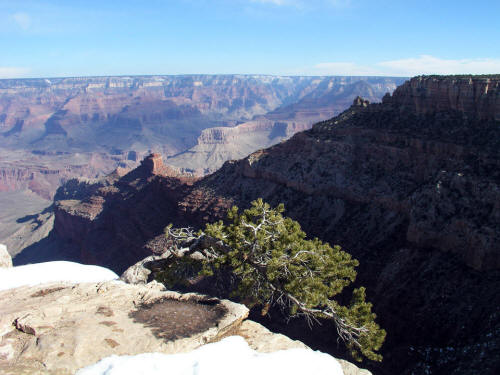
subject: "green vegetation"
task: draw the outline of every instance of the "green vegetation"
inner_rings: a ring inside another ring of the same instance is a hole
[[[363,357],[378,361],[382,360],[379,350],[385,338],[385,331],[375,323],[375,315],[371,310],[372,305],[365,301],[365,289],[361,288],[353,290],[351,302],[346,306],[342,305],[333,298],[355,280],[358,262],[338,246],[332,247],[316,238],[308,241],[298,222],[283,216],[284,208],[283,203],[274,209],[260,199],[251,203],[252,207],[240,213],[236,205],[228,212],[227,223],[219,222],[207,225],[205,230],[195,234],[185,228],[173,229],[169,226],[166,230],[167,235],[179,246],[190,241],[204,239],[204,244],[213,243],[205,252],[204,273],[212,275],[222,270],[229,270],[237,277],[238,281],[234,294],[240,297],[250,305],[258,305],[263,307],[264,315],[272,304],[279,306],[292,316],[302,316],[311,321],[321,318],[332,319],[337,327],[337,333],[358,361]]]

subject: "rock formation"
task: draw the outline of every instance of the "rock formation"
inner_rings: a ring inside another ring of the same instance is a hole
[[[450,77],[445,79],[439,76],[422,76],[407,82],[401,86],[392,98],[392,102],[401,107],[407,107],[419,114],[424,114],[439,111],[443,111],[453,110],[458,111],[466,117],[484,120],[500,120],[500,99],[498,94],[500,82],[498,76],[462,76]]]
[[[288,126],[288,132],[301,130],[315,122],[327,118],[345,108],[345,100],[351,100],[352,88],[361,80],[370,88],[371,98],[378,101],[387,92],[391,91],[404,79],[369,77],[284,77],[228,75],[224,76],[168,76],[106,77],[0,80],[0,146],[5,152],[0,153],[0,191],[29,189],[51,199],[58,185],[65,179],[73,177],[94,177],[102,173],[108,173],[120,165],[132,166],[152,150],[161,151],[165,156],[180,153],[195,145],[201,131],[211,127],[231,127],[280,109],[281,117],[297,124]],[[250,152],[280,140],[272,133],[276,119],[266,120],[262,135],[253,136],[250,148],[247,139],[235,137],[232,142],[244,146],[242,150]],[[223,161],[219,156],[207,157],[201,169],[215,170]],[[191,161],[185,156],[175,163],[182,168],[199,169],[199,161]],[[299,108],[291,108],[290,104],[312,96],[319,98],[309,101],[309,111]],[[234,154],[229,145],[226,157],[247,155]],[[359,86],[355,91],[359,95],[365,93]],[[329,100],[319,99],[333,94]],[[197,142],[203,144],[204,135]]]
[[[75,180],[69,182],[58,190],[54,207],[55,217],[55,224],[52,236],[57,238],[59,242],[52,251],[60,255],[65,260],[75,260],[80,262],[105,264],[121,273],[132,264],[153,253],[146,245],[149,240],[163,232],[164,222],[178,216],[177,202],[195,180],[191,178],[177,178],[179,173],[163,164],[161,157],[157,154],[150,154],[137,169],[125,174],[118,171],[97,183],[87,183]],[[50,256],[39,259],[41,252],[36,248],[25,250],[14,259],[18,264],[51,260]],[[133,246],[133,251],[123,251]],[[187,221],[183,221],[187,226]]]
[[[386,92],[392,92],[404,78],[368,77],[285,77],[233,75],[213,76],[188,76],[83,77],[79,78],[27,79],[0,80],[0,193],[30,191],[47,200],[52,200],[57,189],[61,184],[73,178],[95,178],[108,174],[117,168],[135,168],[140,160],[153,151],[160,152],[165,156],[166,162],[189,174],[202,175],[213,172],[227,160],[243,157],[256,150],[279,142],[296,132],[310,127],[312,123],[329,118],[345,108],[355,95],[364,95],[378,102]],[[14,254],[31,244],[31,238],[39,238],[41,233],[30,233],[25,225],[22,232],[5,236],[0,232],[0,241],[11,243],[10,249]],[[22,212],[32,205],[32,200],[15,200],[17,211]],[[5,224],[10,228],[18,227],[16,221],[24,216],[18,216]],[[0,211],[0,223],[4,219]]]
[[[23,287],[0,292],[0,371],[4,374],[34,373],[45,374],[72,374],[78,369],[111,355],[131,355],[151,352],[174,353],[190,351],[206,343],[216,341],[225,336],[235,333],[249,312],[244,306],[227,301],[191,294],[180,294],[167,291],[158,283],[136,286],[114,281],[94,284],[88,283],[74,285],[62,283],[46,284],[36,287]]]
[[[144,165],[122,177],[117,176],[105,186],[96,186],[80,196],[61,195],[56,202],[56,235],[76,246],[80,259],[107,266],[119,272],[146,256],[164,251],[167,245],[161,242],[162,228],[171,222],[178,226],[202,226],[205,222],[223,218],[231,204],[246,208],[251,200],[261,197],[273,204],[284,202],[287,215],[297,220],[308,234],[341,246],[360,260],[358,282],[367,286],[367,295],[388,334],[383,351],[385,359],[381,365],[371,364],[373,372],[383,374],[403,374],[433,372],[456,374],[493,373],[499,364],[496,354],[500,349],[500,297],[496,292],[500,286],[500,205],[500,129],[498,118],[499,77],[417,77],[400,87],[379,104],[371,104],[358,98],[350,108],[335,118],[314,125],[312,129],[295,135],[289,140],[236,161],[227,162],[219,171],[202,179],[180,179],[156,175]],[[293,333],[307,344],[337,352],[335,339],[322,335],[322,328],[311,332],[300,327]],[[276,329],[286,331],[293,326],[277,325]]]
[[[225,161],[242,158],[259,149],[268,147],[287,139],[297,132],[309,129],[314,123],[328,119],[347,109],[356,96],[363,95],[365,99],[378,102],[383,94],[394,91],[393,82],[384,79],[378,80],[374,78],[360,80],[332,77],[319,81],[318,86],[298,101],[294,103],[280,107],[275,110],[233,127],[216,127],[203,130],[197,141],[197,145],[183,152],[168,159],[168,163],[191,171],[198,175],[211,173],[218,169]]]
[[[500,333],[499,295],[494,292],[500,285],[500,205],[500,127],[496,116],[499,96],[499,79],[495,77],[417,77],[397,89],[392,96],[386,96],[381,104],[368,105],[360,100],[338,117],[315,125],[311,130],[297,134],[286,142],[255,153],[240,161],[228,162],[217,172],[198,182],[180,204],[201,223],[208,212],[211,220],[223,217],[215,206],[236,204],[245,208],[254,198],[261,197],[273,204],[285,202],[286,214],[299,221],[306,232],[334,244],[339,244],[361,261],[357,280],[367,287],[368,297],[373,303],[382,326],[389,331],[384,349],[385,363],[373,368],[375,372],[408,374],[427,371],[453,374],[493,373],[499,364],[494,353],[500,349]],[[318,333],[308,343],[321,341]],[[487,369],[480,358],[489,358]]]
[[[169,354],[188,352],[204,344],[214,342],[230,335],[241,335],[253,350],[265,353],[297,348],[309,349],[306,345],[280,334],[274,334],[256,322],[245,320],[249,310],[242,305],[197,294],[181,294],[166,290],[162,285],[156,282],[138,286],[115,281],[74,284],[62,282],[44,284],[32,287],[21,287],[0,292],[0,371],[4,374],[73,374],[77,370],[111,355],[133,355],[153,352]],[[368,371],[360,369],[351,363],[339,360],[345,375],[371,375]]]
[[[257,323],[251,320],[244,320],[236,334],[243,337],[247,342],[251,348],[259,352],[266,353],[283,350],[299,348],[304,349],[309,349],[305,344],[297,340],[293,340],[286,336],[281,334],[273,333],[260,324]],[[343,371],[344,375],[372,375],[368,370],[358,368],[357,366],[350,362],[343,360],[339,360]]]

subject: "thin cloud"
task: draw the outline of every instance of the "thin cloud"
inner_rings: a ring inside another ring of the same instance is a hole
[[[442,59],[428,55],[421,55],[420,57],[381,62],[376,64],[385,69],[388,69],[395,73],[400,73],[406,75],[429,74],[493,74],[500,73],[500,59],[491,59],[487,58],[473,59]]]
[[[268,4],[279,5],[289,5],[293,4],[293,1],[281,0],[251,0],[251,2],[258,3]]]
[[[16,13],[15,13],[11,16],[15,23],[24,30],[28,30],[30,28],[31,24],[31,17],[26,13],[22,12],[18,12]]]
[[[267,4],[277,6],[286,6],[300,8],[310,7],[315,8],[332,6],[337,8],[341,7],[345,7],[350,5],[351,0],[289,0],[250,0],[250,2],[255,3]]]
[[[0,67],[0,79],[13,78],[22,78],[27,77],[31,69],[19,67]]]
[[[500,59],[483,58],[473,59],[443,59],[428,55],[422,55],[418,57],[378,62],[371,66],[358,64],[351,62],[326,62],[317,64],[309,71],[304,73],[318,75],[374,75],[397,76],[408,76],[438,74],[448,75],[451,74],[496,74],[500,73]]]

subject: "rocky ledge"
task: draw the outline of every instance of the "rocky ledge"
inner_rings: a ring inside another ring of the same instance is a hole
[[[205,344],[218,341],[227,336],[236,335],[243,337],[251,349],[261,353],[267,353],[291,349],[311,349],[304,344],[280,334],[273,333],[258,323],[245,319],[250,311],[243,305],[195,293],[182,294],[166,290],[163,285],[155,281],[140,285],[133,285],[114,280],[104,282],[75,284],[61,281],[21,287],[0,291],[0,373],[7,375],[33,374],[46,375],[59,375],[74,374],[76,370],[95,363],[106,357],[123,355],[130,356],[151,352],[169,354],[189,352]],[[362,369],[347,361],[338,360],[344,375],[371,375],[369,371]],[[5,260],[9,261],[11,257],[5,252]],[[139,268],[147,259],[134,267]]]
[[[74,285],[66,283],[45,284],[37,287],[23,287],[0,292],[0,373],[5,374],[73,374],[77,369],[92,364],[105,357],[112,355],[130,355],[149,352],[174,353],[190,351],[206,343],[213,342],[236,332],[249,310],[242,305],[195,294],[181,294],[165,290],[163,286],[155,282],[139,286],[112,281],[103,283],[87,283]]]

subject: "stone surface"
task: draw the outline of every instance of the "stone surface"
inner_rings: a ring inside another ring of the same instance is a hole
[[[12,267],[12,259],[10,255],[7,250],[7,248],[5,245],[1,244],[0,245],[0,268],[8,268]]]
[[[251,348],[259,352],[266,353],[290,349],[310,349],[307,345],[297,340],[293,340],[284,335],[272,332],[260,324],[251,320],[245,320],[241,325],[236,333],[244,338]],[[367,370],[358,368],[357,366],[350,362],[343,360],[338,360],[343,368],[344,375],[370,375],[371,373]]]
[[[148,352],[177,353],[189,351],[206,343],[216,341],[235,332],[249,311],[244,306],[224,300],[219,300],[194,294],[181,294],[167,291],[159,284],[155,282],[140,286],[116,282],[76,285],[61,283],[47,284],[36,287],[24,287],[0,292],[0,373],[5,374],[35,373],[40,374],[72,374],[79,368],[94,363],[100,359],[112,355],[130,355]]]
[[[371,375],[371,372],[365,369],[361,369],[352,363],[341,359],[339,361],[341,365],[344,375]]]
[[[306,349],[310,349],[307,345],[297,340],[293,340],[284,335],[272,332],[260,324],[251,320],[245,320],[236,333],[244,338],[251,348],[259,352],[265,353],[295,348]]]
[[[170,252],[166,252],[159,256],[152,255],[138,262],[130,267],[120,276],[120,280],[130,284],[146,284],[154,279],[154,270],[157,269],[161,270],[170,262],[169,257],[171,256]]]

